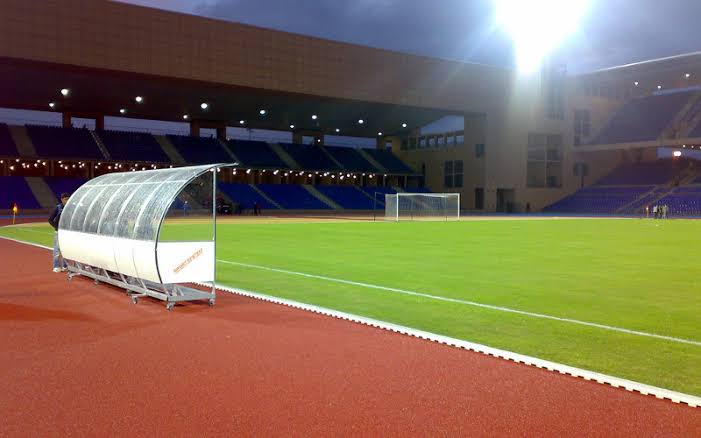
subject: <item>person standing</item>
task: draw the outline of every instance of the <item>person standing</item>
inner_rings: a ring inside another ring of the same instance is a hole
[[[56,231],[54,239],[53,258],[53,272],[60,272],[66,270],[66,264],[62,257],[59,246],[58,233],[58,229],[61,215],[64,208],[70,197],[70,194],[65,192],[60,195],[60,203],[58,204],[48,220],[51,225]]]

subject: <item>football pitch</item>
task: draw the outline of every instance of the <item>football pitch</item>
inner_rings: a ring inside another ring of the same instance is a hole
[[[701,259],[695,259],[695,249],[701,247],[701,222],[680,220],[599,219],[545,220],[483,220],[456,222],[375,223],[371,222],[220,222],[218,226],[218,282],[225,285],[373,318],[690,394],[701,396]],[[52,246],[53,232],[47,224],[0,227],[0,235]],[[169,224],[163,233],[189,241],[208,233],[208,225],[186,222]]]

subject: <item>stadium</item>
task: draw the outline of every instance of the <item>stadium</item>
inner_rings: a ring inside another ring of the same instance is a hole
[[[0,0],[0,106],[14,115],[0,126],[0,412],[2,436],[131,435],[384,435],[696,436],[701,429],[701,306],[694,250],[701,242],[701,51],[573,74],[554,59],[546,58],[535,72],[421,56],[112,1],[73,0],[37,2]],[[426,129],[448,119],[459,121],[460,128]]]

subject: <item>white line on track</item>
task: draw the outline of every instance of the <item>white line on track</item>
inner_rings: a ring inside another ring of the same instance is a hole
[[[650,395],[660,399],[666,399],[676,403],[683,403],[691,407],[701,407],[701,397],[695,396],[595,372],[508,351],[493,348],[488,346],[415,329],[391,323],[290,300],[271,296],[259,293],[217,284],[217,289],[231,293],[311,312],[402,334],[499,358],[575,377],[608,385],[644,395]],[[47,246],[2,236],[0,238],[48,250],[53,249]],[[211,284],[198,283],[207,286]]]
[[[421,292],[359,282],[312,274],[264,266],[218,259],[217,261],[221,263],[303,277],[367,288],[447,302],[471,306],[532,317],[574,324],[633,335],[658,339],[673,342],[692,345],[701,347],[701,342],[692,340],[662,335],[613,326],[537,313],[471,301],[435,295]]]

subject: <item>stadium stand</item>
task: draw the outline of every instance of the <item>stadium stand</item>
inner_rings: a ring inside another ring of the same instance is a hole
[[[197,164],[228,163],[233,160],[218,140],[214,138],[185,136],[173,135],[167,135],[168,138],[179,153],[189,164]]]
[[[234,202],[241,205],[245,209],[251,209],[256,201],[260,204],[262,209],[277,209],[277,207],[269,202],[254,189],[251,185],[247,184],[221,183],[217,185],[222,192],[223,192]]]
[[[374,205],[373,199],[368,196],[356,186],[339,186],[317,185],[316,189],[345,209],[357,209],[368,210],[373,209]]]
[[[590,144],[611,144],[653,140],[657,139],[689,100],[694,95],[695,91],[683,90],[685,91],[670,92],[643,97],[629,101],[618,111],[593,140]]]
[[[381,171],[376,168],[353,148],[345,147],[337,147],[323,146],[323,149],[327,152],[348,171],[353,172],[377,173]]]
[[[670,193],[661,198],[656,204],[668,205],[670,210],[670,215],[675,216],[699,216],[701,213],[701,186],[688,186],[686,187],[680,187],[676,188]]]
[[[545,208],[543,212],[560,213],[583,213],[606,214],[612,214],[621,208],[637,199],[642,195],[651,190],[654,186],[618,187],[603,187],[591,186],[582,189],[571,195]]]
[[[674,164],[671,160],[657,160],[659,161],[646,162],[624,165],[618,167],[609,174],[597,182],[597,185],[652,185],[667,184],[677,177],[682,167]]]
[[[115,131],[101,130],[96,132],[99,137],[107,149],[112,159],[126,161],[146,161],[158,163],[169,163],[170,160],[156,140],[151,134],[146,133]]]
[[[287,143],[277,143],[282,147],[284,151],[288,153],[303,170],[338,171],[341,170],[338,165],[321,150],[319,146],[313,145],[307,145]]]
[[[58,198],[60,194],[66,192],[70,193],[74,193],[80,186],[87,182],[87,178],[79,178],[57,177],[45,177],[44,179],[47,184],[51,190],[56,196]]]
[[[15,157],[20,155],[15,145],[10,132],[6,124],[0,124],[0,156]]]
[[[263,191],[267,196],[286,209],[313,210],[323,210],[330,209],[330,207],[308,192],[305,188],[300,185],[287,185],[265,184],[261,184],[256,186]]]
[[[0,187],[3,187],[0,191],[0,208],[10,210],[12,206],[15,202],[19,205],[20,209],[39,209],[41,206],[32,192],[24,177],[18,176],[5,176],[0,178]]]
[[[269,144],[261,141],[241,140],[230,140],[225,143],[234,155],[239,159],[241,166],[260,168],[289,169],[289,168],[272,149]]]
[[[369,155],[380,164],[386,168],[388,172],[399,174],[413,174],[417,173],[413,170],[390,151],[374,149],[364,149],[363,151]]]
[[[30,125],[26,125],[27,132],[36,150],[38,157],[45,158],[61,158],[90,159],[101,160],[105,159],[89,130],[78,128],[63,128],[46,126]]]

